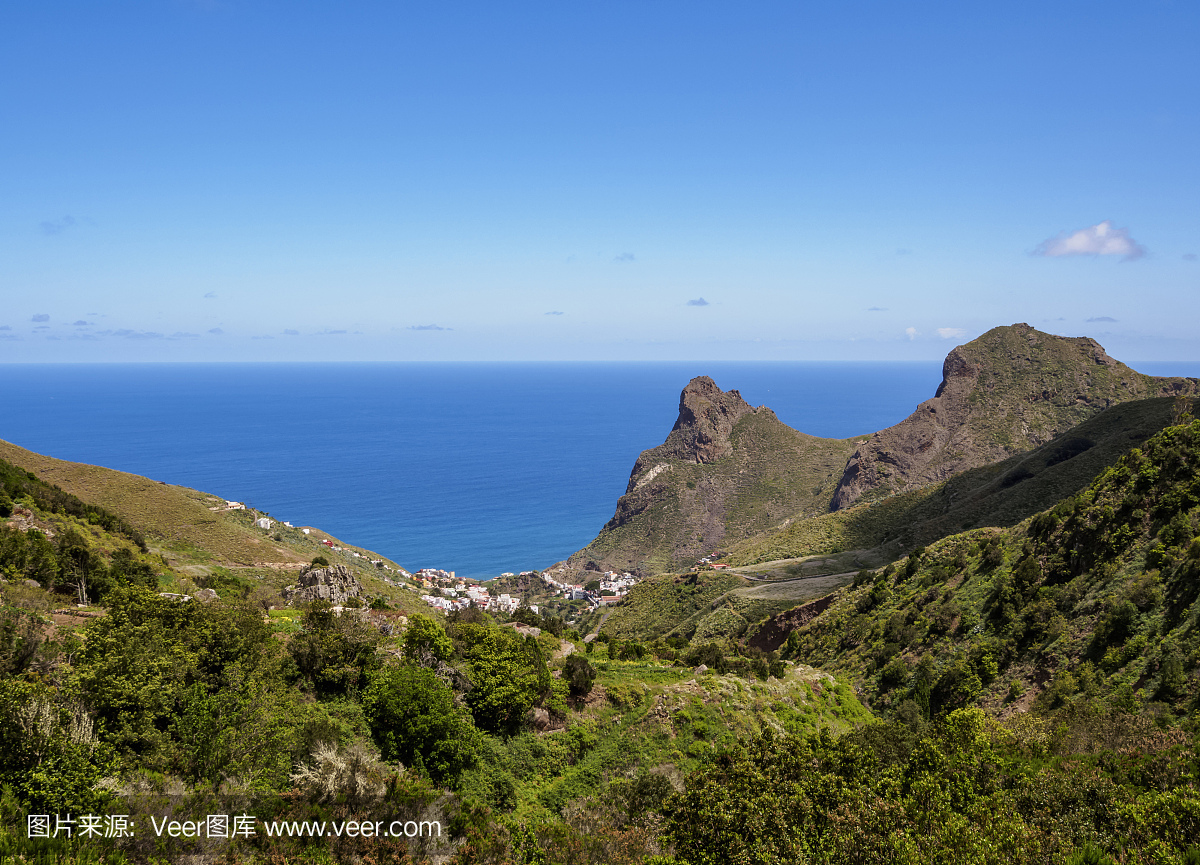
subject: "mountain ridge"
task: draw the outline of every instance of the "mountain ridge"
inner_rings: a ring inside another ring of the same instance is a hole
[[[664,442],[639,454],[613,515],[593,541],[566,560],[567,567],[660,573],[682,568],[710,552],[778,529],[783,525],[921,488],[1029,451],[1113,405],[1149,397],[1194,395],[1200,391],[1198,379],[1143,375],[1110,356],[1094,338],[1050,335],[1022,323],[994,328],[947,354],[938,391],[901,422],[871,435],[822,440],[784,425],[767,406],[750,407],[736,390],[722,391],[709,376],[694,377],[681,392],[678,418]]]
[[[1036,447],[1107,407],[1134,399],[1197,393],[1196,379],[1160,378],[1139,373],[1108,355],[1101,345],[1090,337],[1061,337],[1041,332],[1024,323],[991,329],[972,342],[953,348],[943,364],[943,379],[933,398],[921,403],[906,420],[876,433],[851,456],[831,501],[830,510],[843,509],[862,499],[910,490]]]

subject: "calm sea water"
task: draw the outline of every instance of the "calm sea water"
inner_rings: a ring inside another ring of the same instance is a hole
[[[0,365],[0,437],[42,454],[119,469],[241,500],[295,525],[313,525],[388,556],[408,568],[441,567],[478,578],[553,564],[588,543],[612,514],[638,453],[662,442],[676,419],[679,392],[693,375],[710,374],[723,389],[738,388],[751,405],[768,404],[785,423],[810,434],[843,438],[895,424],[933,394],[940,379],[940,363],[701,363],[603,364],[309,364]],[[1200,364],[1141,364],[1138,368],[1154,374],[1200,375]]]

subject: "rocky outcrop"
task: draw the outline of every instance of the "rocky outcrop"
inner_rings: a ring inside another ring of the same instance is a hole
[[[1198,392],[1196,379],[1152,377],[1137,372],[1112,358],[1094,339],[1062,337],[1040,332],[1025,323],[992,329],[974,341],[951,350],[943,365],[943,380],[934,397],[918,406],[915,412],[899,424],[876,433],[856,450],[845,467],[830,504],[832,510],[940,481],[965,470],[986,465],[1035,448],[1112,405],[1130,400]]]
[[[780,613],[766,620],[747,642],[751,646],[766,652],[776,651],[784,644],[791,632],[803,626],[823,612],[831,605],[837,595],[831,594]]]
[[[709,376],[700,376],[692,379],[681,392],[677,419],[664,444],[642,454],[631,473],[629,491],[650,462],[666,459],[676,459],[694,463],[710,463],[733,454],[733,447],[730,437],[736,421],[755,410],[741,396],[737,390],[722,391]]]
[[[350,598],[362,598],[363,589],[360,582],[346,566],[340,564],[321,568],[310,565],[301,570],[297,585],[285,588],[282,593],[289,604],[319,600],[327,601],[336,606],[344,605]]]
[[[693,378],[681,392],[678,418],[662,445],[643,452],[636,461],[614,515],[594,542],[568,559],[569,566],[585,570],[629,570],[647,574],[685,567],[730,539],[740,539],[765,530],[797,512],[820,513],[826,510],[833,487],[854,447],[850,442],[808,436],[781,423],[767,407],[752,408],[736,390],[722,391],[710,377]]]

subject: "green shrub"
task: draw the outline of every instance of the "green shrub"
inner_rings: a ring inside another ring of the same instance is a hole
[[[571,695],[575,697],[583,697],[590,693],[597,672],[586,659],[577,654],[572,654],[566,660],[563,670],[563,678],[567,683]]]

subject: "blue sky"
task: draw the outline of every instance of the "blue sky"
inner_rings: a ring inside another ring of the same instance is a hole
[[[0,361],[530,359],[932,359],[994,325],[1023,321],[1056,333],[1093,335],[1121,359],[1200,360],[1200,6],[1192,2],[1105,3],[675,2],[354,3],[133,0],[121,3],[7,3],[0,42]]]

